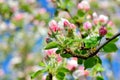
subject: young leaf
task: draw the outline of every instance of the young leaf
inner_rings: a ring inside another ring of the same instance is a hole
[[[55,48],[58,47],[58,43],[54,42],[50,42],[50,44],[49,42],[45,48],[46,50],[49,49]]]
[[[113,43],[109,43],[103,47],[104,52],[109,53],[110,52],[114,52],[118,50],[117,46]]]
[[[93,68],[94,71],[99,72],[103,72],[104,70],[104,69],[101,64],[97,63]]]
[[[62,54],[60,55],[64,58],[68,58],[72,57],[72,55],[68,53],[64,54]]]
[[[58,67],[57,71],[60,71],[65,73],[70,72],[69,70],[63,67],[59,68]]]
[[[58,49],[56,52],[56,54],[58,54],[62,51]]]
[[[46,65],[42,62],[40,62],[39,65],[40,66],[44,67]]]
[[[97,80],[103,80],[105,79],[101,76],[97,76],[96,79]]]
[[[32,75],[31,73],[31,79],[33,79],[39,75],[39,74],[43,73],[44,70],[38,70],[38,71],[33,73]]]
[[[65,75],[64,72],[59,72],[56,74],[56,78],[59,80],[64,80]]]
[[[83,59],[79,58],[78,57],[78,62],[77,60],[78,64],[82,64],[83,63]]]
[[[83,11],[79,10],[78,9],[78,13],[77,13],[79,17],[83,17],[85,14]]]
[[[96,57],[90,57],[92,58],[88,58],[87,61],[86,59],[84,63],[85,69],[90,68],[91,68],[98,63],[98,61]]]

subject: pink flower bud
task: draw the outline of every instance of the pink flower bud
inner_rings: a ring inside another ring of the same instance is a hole
[[[73,71],[77,68],[73,65],[69,65],[68,63],[67,68],[68,70]]]
[[[115,24],[111,21],[109,21],[108,24],[108,26],[113,26]]]
[[[106,24],[108,20],[108,17],[104,15],[100,15],[99,18],[99,22],[104,23],[102,24]]]
[[[73,58],[70,59],[72,60],[68,60],[67,65],[67,69],[71,70],[72,71],[76,69],[78,65],[77,62],[77,60]]]
[[[84,29],[87,30],[92,28],[92,24],[88,21],[84,23],[83,26]]]
[[[54,55],[57,49],[55,48],[53,49],[45,50],[45,54],[49,56],[51,56],[53,53]]]
[[[70,24],[70,28],[72,29],[76,29],[76,28],[75,24]]]
[[[49,22],[49,27],[51,31],[55,32],[60,30],[60,28],[58,26],[57,22],[54,20],[53,20]]]
[[[79,3],[78,5],[78,9],[82,10],[84,8],[83,5],[84,4]]]
[[[90,75],[89,74],[89,71],[83,69],[85,68],[83,66],[79,66],[78,69],[79,70],[83,71],[83,75],[86,76]]]
[[[68,25],[71,24],[67,21],[64,21],[64,27],[70,26]]]
[[[106,35],[107,33],[107,31],[105,27],[101,27],[99,30],[99,35],[102,36]]]
[[[15,15],[14,20],[17,21],[22,20],[24,18],[24,14],[20,13],[19,13]]]
[[[62,57],[59,55],[57,55],[57,61],[58,63],[62,62]]]
[[[84,76],[88,76],[89,75],[89,71],[85,70],[84,72]]]
[[[99,23],[99,20],[98,19],[94,19],[93,22],[95,25]]]
[[[86,1],[82,1],[82,2],[78,4],[78,9],[88,11],[90,8],[90,6],[88,2]]]
[[[41,14],[45,14],[46,13],[46,9],[44,8],[40,8],[40,10],[38,10],[38,13]]]

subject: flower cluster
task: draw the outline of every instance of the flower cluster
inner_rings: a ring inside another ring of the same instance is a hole
[[[59,10],[56,10],[55,18],[51,18],[53,19],[48,23],[48,35],[46,39],[46,44],[44,54],[45,52],[45,58],[48,62],[46,65],[44,62],[45,66],[44,68],[43,68],[45,71],[42,72],[46,73],[47,72],[47,75],[44,75],[43,80],[48,79],[48,80],[52,79],[59,80],[63,80],[67,78],[68,76],[72,76],[75,79],[82,80],[86,79],[89,75],[90,74],[89,70],[93,69],[94,74],[97,75],[98,73],[103,71],[103,69],[101,67],[102,63],[100,57],[99,59],[99,55],[95,55],[101,50],[105,52],[109,51],[107,50],[111,45],[115,48],[110,52],[117,50],[117,48],[114,42],[104,47],[108,42],[107,42],[107,38],[108,40],[112,40],[108,38],[111,38],[113,35],[112,31],[112,26],[114,26],[113,22],[111,21],[107,15],[99,14],[98,14],[95,12],[91,11],[89,2],[86,0],[84,0],[78,3],[77,2],[77,7],[75,6],[76,4],[72,3],[72,1],[70,1],[64,0],[66,1],[58,0],[57,4],[56,1],[56,0],[49,0],[49,1],[54,3],[57,8],[59,8]],[[106,43],[102,44],[101,45],[101,41],[105,38],[107,43]],[[72,8],[73,10],[75,8],[77,8],[74,13],[71,12]],[[47,71],[46,71],[45,67],[47,68]],[[103,48],[100,47],[102,46]],[[94,70],[95,68],[95,72]]]

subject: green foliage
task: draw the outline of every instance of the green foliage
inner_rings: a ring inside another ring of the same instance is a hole
[[[55,48],[58,47],[58,43],[54,42],[51,42],[47,44],[45,48],[46,50],[49,49]]]
[[[103,80],[105,79],[101,76],[97,76],[96,79],[97,80]]]
[[[61,51],[62,50],[56,50],[56,54],[59,54]]]
[[[64,80],[65,74],[65,73],[60,71],[60,73],[59,71],[56,75],[56,78],[59,80]]]
[[[61,67],[56,70],[58,71],[62,71],[60,72],[66,73],[71,72],[69,70],[63,67]]]
[[[78,58],[78,64],[82,65],[80,64],[82,64],[84,60],[80,58]]]
[[[72,57],[72,55],[68,53],[64,54],[62,54],[60,55],[64,58],[68,58]]]
[[[42,61],[41,63],[40,61],[39,66],[44,67],[45,65]]]
[[[118,42],[118,39],[114,39],[114,40],[110,42],[103,47],[104,52],[108,53],[117,51],[118,49],[115,43],[117,40]]]
[[[77,12],[78,16],[78,17],[82,17],[86,14],[81,10],[78,10],[78,14]]]
[[[88,48],[95,47],[98,43],[99,40],[97,40],[101,38],[94,36],[96,37],[90,37],[89,39],[85,39],[84,42],[85,42],[85,46]]]
[[[112,28],[108,26],[107,25],[106,21],[104,22],[99,20],[99,16],[93,16],[93,11],[89,10],[89,8],[88,9],[84,9],[87,8],[83,6],[83,9],[79,9],[79,8],[74,12],[76,13],[71,13],[72,8],[76,8],[76,6],[73,7],[74,3],[70,0],[55,0],[56,4],[55,4],[57,9],[56,11],[55,18],[56,20],[53,19],[53,23],[50,24],[53,25],[48,27],[53,27],[49,30],[52,34],[50,35],[49,33],[49,38],[51,38],[53,42],[48,43],[46,47],[45,46],[45,50],[55,48],[57,48],[56,54],[49,57],[49,59],[47,67],[42,63],[38,64],[41,66],[47,68],[48,72],[47,80],[49,80],[51,76],[53,76],[57,78],[57,80],[64,80],[67,73],[71,74],[72,72],[65,68],[67,65],[67,63],[63,61],[62,63],[56,62],[59,54],[64,60],[64,58],[77,57],[78,59],[77,63],[80,65],[84,65],[85,70],[86,69],[91,68],[90,70],[92,71],[91,74],[94,75],[95,75],[96,80],[103,80],[103,77],[99,76],[97,76],[97,74],[103,72],[104,70],[102,66],[102,62],[99,56],[96,55],[99,51],[99,48],[97,51],[97,49],[101,44],[101,39],[105,37],[108,39],[112,37],[113,35],[111,32]],[[103,47],[104,52],[110,53],[108,52],[114,52],[119,49],[115,46],[115,42],[119,39],[114,39],[114,40],[110,42]],[[106,24],[105,26],[107,34],[106,34],[103,36],[99,35],[104,33],[104,31],[100,32],[100,27],[104,25],[102,24]],[[42,20],[45,18],[41,15],[37,15],[36,18],[38,20]],[[64,15],[61,15],[61,12],[65,12],[65,18],[60,19],[58,18]],[[96,3],[92,5],[98,7],[98,5]],[[67,14],[69,17],[67,20],[66,17]],[[104,19],[105,18],[108,17],[103,15]],[[94,17],[96,18],[94,20]],[[89,7],[89,3],[88,6]],[[52,30],[53,28],[53,32]],[[96,51],[97,53],[95,53]],[[38,74],[37,72],[36,74]],[[46,18],[45,19],[46,21]],[[58,21],[59,20],[61,21]],[[62,67],[61,65],[62,64]]]
[[[38,70],[38,71],[31,74],[31,79],[33,79],[37,77],[39,75],[45,71],[43,70]]]
[[[95,57],[88,58],[88,59],[84,61],[84,65],[85,69],[94,67],[97,63],[101,63],[100,59],[98,57],[94,56]]]
[[[108,53],[117,51],[118,50],[117,46],[113,43],[109,43],[103,47],[104,52]]]

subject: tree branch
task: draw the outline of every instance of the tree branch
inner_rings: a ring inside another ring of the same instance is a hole
[[[111,38],[110,37],[108,41],[107,39],[104,43],[97,47],[97,48],[94,52],[90,52],[90,53],[84,55],[80,54],[77,54],[73,52],[70,48],[65,49],[66,52],[69,53],[74,57],[80,58],[83,59],[87,59],[96,55],[100,50],[101,49],[107,44],[111,41],[119,36],[120,36],[120,32],[118,33],[112,37]]]

